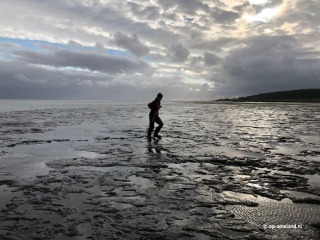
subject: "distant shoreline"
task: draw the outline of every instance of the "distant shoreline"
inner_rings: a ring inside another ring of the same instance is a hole
[[[300,90],[285,91],[277,92],[263,93],[261,94],[244,97],[234,98],[230,99],[226,98],[227,99],[222,99],[214,100],[214,102],[266,102],[270,103],[275,102],[275,103],[279,102],[290,103],[320,103],[320,89],[304,89]]]
[[[293,104],[291,105],[304,104],[311,104],[318,105],[320,104],[320,100],[319,102],[312,101],[314,102],[306,101],[254,101],[256,102],[248,101],[221,101],[213,100],[211,101],[192,101],[189,103],[202,104],[284,104],[288,105]]]
[[[218,100],[214,100],[211,102],[221,102],[229,103],[227,102],[244,103],[320,103],[320,99],[311,100],[305,99],[297,100],[287,99],[283,99],[265,100],[248,101],[246,100],[237,100],[229,99],[231,100],[225,99],[220,99]]]

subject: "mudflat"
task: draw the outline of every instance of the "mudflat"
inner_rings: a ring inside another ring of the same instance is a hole
[[[160,113],[164,124],[161,140],[148,143],[145,133],[148,123],[148,110],[146,103],[134,102],[33,101],[6,101],[0,100],[0,193],[0,239],[319,239],[320,217],[320,104],[283,104],[279,103],[249,104],[211,104],[164,102]]]

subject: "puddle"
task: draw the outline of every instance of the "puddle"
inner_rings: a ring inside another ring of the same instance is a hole
[[[236,178],[246,180],[251,179],[251,176],[249,175],[245,175],[239,174],[234,177]]]
[[[294,198],[299,199],[311,198],[314,199],[320,199],[320,196],[315,195],[303,192],[288,190],[280,190],[281,193],[287,194]]]
[[[296,155],[300,153],[303,149],[302,147],[298,148],[296,147],[298,146],[278,146],[277,145],[276,150],[272,150],[272,152],[273,152],[286,155]]]
[[[203,240],[210,240],[213,238],[209,236],[201,233],[194,234],[196,235],[196,238],[192,238],[192,239]],[[189,238],[185,238],[186,240]]]
[[[308,184],[313,187],[318,188],[320,188],[320,175],[301,175],[304,177],[308,179]]]
[[[193,172],[198,169],[199,169],[200,163],[194,162],[191,162],[187,163],[183,163],[179,164],[171,163],[167,164],[169,169],[173,169],[174,171],[178,170],[182,170],[184,172]]]
[[[229,198],[233,198],[238,199],[252,201],[256,201],[257,197],[253,196],[255,195],[241,193],[237,192],[229,191],[223,191],[223,195]]]
[[[73,170],[77,171],[77,169],[82,169],[85,171],[91,171],[92,173],[97,172],[102,173],[106,173],[114,175],[124,176],[134,174],[135,172],[139,172],[144,171],[144,169],[139,167],[127,166],[99,166],[100,163],[98,162],[95,164],[98,166],[80,166],[74,165],[76,166],[71,166],[70,169],[75,169]]]
[[[304,141],[305,142],[313,144],[316,143],[320,143],[320,136],[318,135],[302,135],[304,136],[300,136],[300,139]]]
[[[76,151],[76,153],[77,157],[81,157],[91,159],[100,158],[106,156],[104,155],[99,153],[86,151]]]
[[[29,179],[34,178],[38,175],[44,175],[48,174],[50,170],[45,163],[46,159],[42,157],[38,156],[32,156],[25,154],[13,154],[9,155],[4,155],[3,160],[1,163],[2,168],[3,166],[3,171],[10,173],[12,176],[12,178],[21,179]]]
[[[90,209],[92,206],[88,204],[84,203],[89,195],[90,194],[82,193],[68,193],[66,199],[65,199],[58,201],[58,203],[63,204],[64,207],[72,208],[76,208],[80,210],[80,211],[84,211]]]
[[[113,204],[110,206],[118,210],[122,210],[134,207],[132,204],[123,203],[117,202],[110,202]]]
[[[92,234],[92,227],[90,223],[86,222],[85,223],[81,223],[78,225],[78,229],[80,233],[86,236],[91,236]],[[83,236],[84,237],[78,237],[77,240],[84,239],[88,239],[89,237],[88,238]],[[61,238],[62,240],[62,237]]]
[[[18,212],[23,212],[28,213],[28,218],[45,219],[50,221],[53,223],[60,224],[64,222],[64,217],[58,211],[56,212],[57,209],[55,208],[47,208],[46,210],[46,207],[42,208],[42,206],[36,207],[34,207],[28,204],[22,204],[18,206],[16,210]]]
[[[126,195],[125,198],[126,199],[131,200],[135,200],[136,202],[140,202],[141,203],[145,201],[146,199],[146,198],[139,195],[135,195],[131,196]]]
[[[127,178],[131,181],[131,183],[135,185],[139,185],[140,187],[140,189],[148,188],[152,188],[155,187],[155,184],[150,180],[146,178],[140,177],[138,177],[134,175],[131,176]]]
[[[263,158],[264,156],[264,155],[260,153],[251,152],[233,149],[228,147],[218,146],[211,146],[209,147],[204,147],[200,149],[199,148],[196,152],[204,154],[204,153],[215,154],[217,155],[221,154],[231,158],[234,157],[244,157]]]
[[[263,188],[267,188],[258,184],[250,183],[246,184],[251,187],[262,189]]]

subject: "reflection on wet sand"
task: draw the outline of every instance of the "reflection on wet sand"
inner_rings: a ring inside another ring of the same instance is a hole
[[[152,144],[152,142],[149,143],[147,149],[148,147],[148,151],[149,153],[153,153],[155,152],[160,154],[162,149],[162,146],[160,145],[159,144],[160,139],[154,139]]]

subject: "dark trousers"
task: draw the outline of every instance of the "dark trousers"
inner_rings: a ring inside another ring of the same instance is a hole
[[[159,126],[155,129],[155,133],[153,134],[157,135],[163,126],[163,123],[159,116],[153,117],[155,116],[149,115],[149,121],[150,119],[149,126],[148,137],[151,137],[151,134],[154,128],[154,125],[155,121],[158,125]]]

